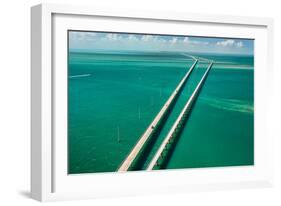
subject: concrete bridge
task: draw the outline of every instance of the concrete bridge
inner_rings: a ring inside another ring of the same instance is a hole
[[[172,127],[160,146],[156,153],[149,164],[147,168],[147,170],[152,170],[155,166],[159,166],[158,161],[164,157],[163,153],[169,144],[171,144],[173,139],[177,137],[180,131],[184,125],[184,123],[188,115],[192,108],[193,103],[195,102],[196,98],[199,94],[202,87],[206,79],[213,64],[211,61],[206,71],[197,85],[195,89],[190,97],[179,115],[177,119],[174,123]]]
[[[198,61],[196,58],[192,58],[195,60],[191,67],[190,68],[186,73],[173,92],[160,111],[156,116],[154,119],[140,138],[132,150],[126,158],[121,165],[118,170],[118,172],[123,172],[129,170],[133,163],[136,158],[145,146],[148,141],[152,135],[159,124],[161,124],[161,121],[166,114],[169,109],[181,91],[188,78],[193,70]]]

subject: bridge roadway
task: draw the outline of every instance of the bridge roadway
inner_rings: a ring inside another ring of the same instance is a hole
[[[190,97],[172,127],[160,146],[155,155],[149,164],[147,168],[148,171],[153,169],[157,164],[158,166],[158,160],[163,156],[163,152],[168,144],[172,141],[172,139],[176,137],[184,122],[184,121],[189,113],[193,104],[196,99],[205,80],[213,64],[213,62],[211,62],[208,67],[206,71]]]
[[[144,146],[145,144],[152,135],[155,130],[155,129],[159,124],[161,121],[162,117],[164,117],[167,112],[174,101],[180,92],[184,84],[193,70],[198,61],[198,60],[194,58],[196,60],[195,61],[187,72],[169,98],[164,105],[160,111],[146,130],[143,134],[139,139],[137,143],[118,169],[118,172],[124,172],[129,170],[129,169],[132,165],[134,161]]]

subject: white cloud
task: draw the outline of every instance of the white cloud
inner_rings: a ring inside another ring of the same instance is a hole
[[[149,41],[153,39],[153,36],[151,35],[143,35],[141,39],[143,41]]]
[[[230,47],[242,48],[244,45],[242,41],[238,41],[238,42],[234,40],[230,39],[222,41],[218,41],[216,44],[217,46]]]
[[[97,34],[92,32],[82,32],[84,33],[84,37],[88,38],[92,38],[96,37]]]
[[[83,40],[84,38],[84,32],[70,32],[69,35],[70,38],[74,40]]]
[[[218,41],[216,44],[216,45],[225,47],[229,46],[233,46],[235,43],[235,41],[231,39],[227,39],[229,40]]]
[[[128,40],[131,41],[138,41],[138,37],[137,39],[136,35],[131,34],[128,36]]]
[[[192,51],[197,52],[204,51],[221,53],[225,52],[232,53],[245,53],[252,48],[248,48],[248,43],[246,40],[232,39],[212,39],[196,37],[182,36],[166,36],[146,34],[128,34],[114,33],[92,32],[86,32],[70,31],[69,34],[69,39],[72,48],[87,48],[108,49],[115,50],[122,48],[130,50],[132,49],[137,50],[137,49],[144,50],[159,50],[188,51]]]
[[[70,39],[78,41],[88,40],[86,41],[93,40],[95,38],[97,34],[93,32],[73,32],[75,31],[69,33],[69,35]]]
[[[188,37],[184,37],[186,38],[183,38],[182,42],[183,40],[183,44],[184,43],[192,45],[207,45],[210,43],[206,41],[203,41],[193,40]]]
[[[113,41],[120,40],[123,38],[121,36],[115,33],[110,33],[106,35],[106,37],[107,39]]]
[[[236,47],[241,48],[244,46],[242,41],[240,41],[236,43]]]
[[[183,40],[184,43],[189,43],[190,39],[189,41],[189,37],[185,37]]]
[[[170,41],[171,44],[175,44],[177,41],[178,40],[177,37],[173,37]]]
[[[198,41],[190,41],[191,44],[200,45],[208,45],[209,43],[210,42]]]

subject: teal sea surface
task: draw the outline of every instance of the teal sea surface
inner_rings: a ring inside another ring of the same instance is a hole
[[[69,174],[104,172],[113,172],[117,170],[151,122],[158,113],[173,91],[195,60],[180,52],[95,52],[69,51],[68,70],[68,170]],[[191,54],[191,55],[209,59],[215,62],[190,113],[183,130],[160,169],[198,168],[205,167],[235,166],[254,165],[254,68],[252,56],[212,54]],[[141,170],[145,169],[180,113],[185,104],[206,70],[208,63],[204,61],[199,61],[166,119],[160,131],[151,141],[147,149],[135,164],[133,170]]]

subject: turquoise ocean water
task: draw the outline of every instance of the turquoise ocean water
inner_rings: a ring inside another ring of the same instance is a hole
[[[68,81],[68,169],[70,174],[101,172],[111,172],[116,171],[171,94],[194,60],[180,53],[172,52],[97,52],[89,53],[70,51],[69,56]],[[254,73],[252,56],[193,54],[195,55],[214,60],[215,64],[211,70],[181,134],[177,140],[175,147],[171,149],[161,169],[189,168],[227,166],[254,165]],[[169,130],[208,66],[205,62],[199,62],[190,76],[174,106],[158,134],[151,141],[148,148],[135,164],[133,170],[145,169]]]

